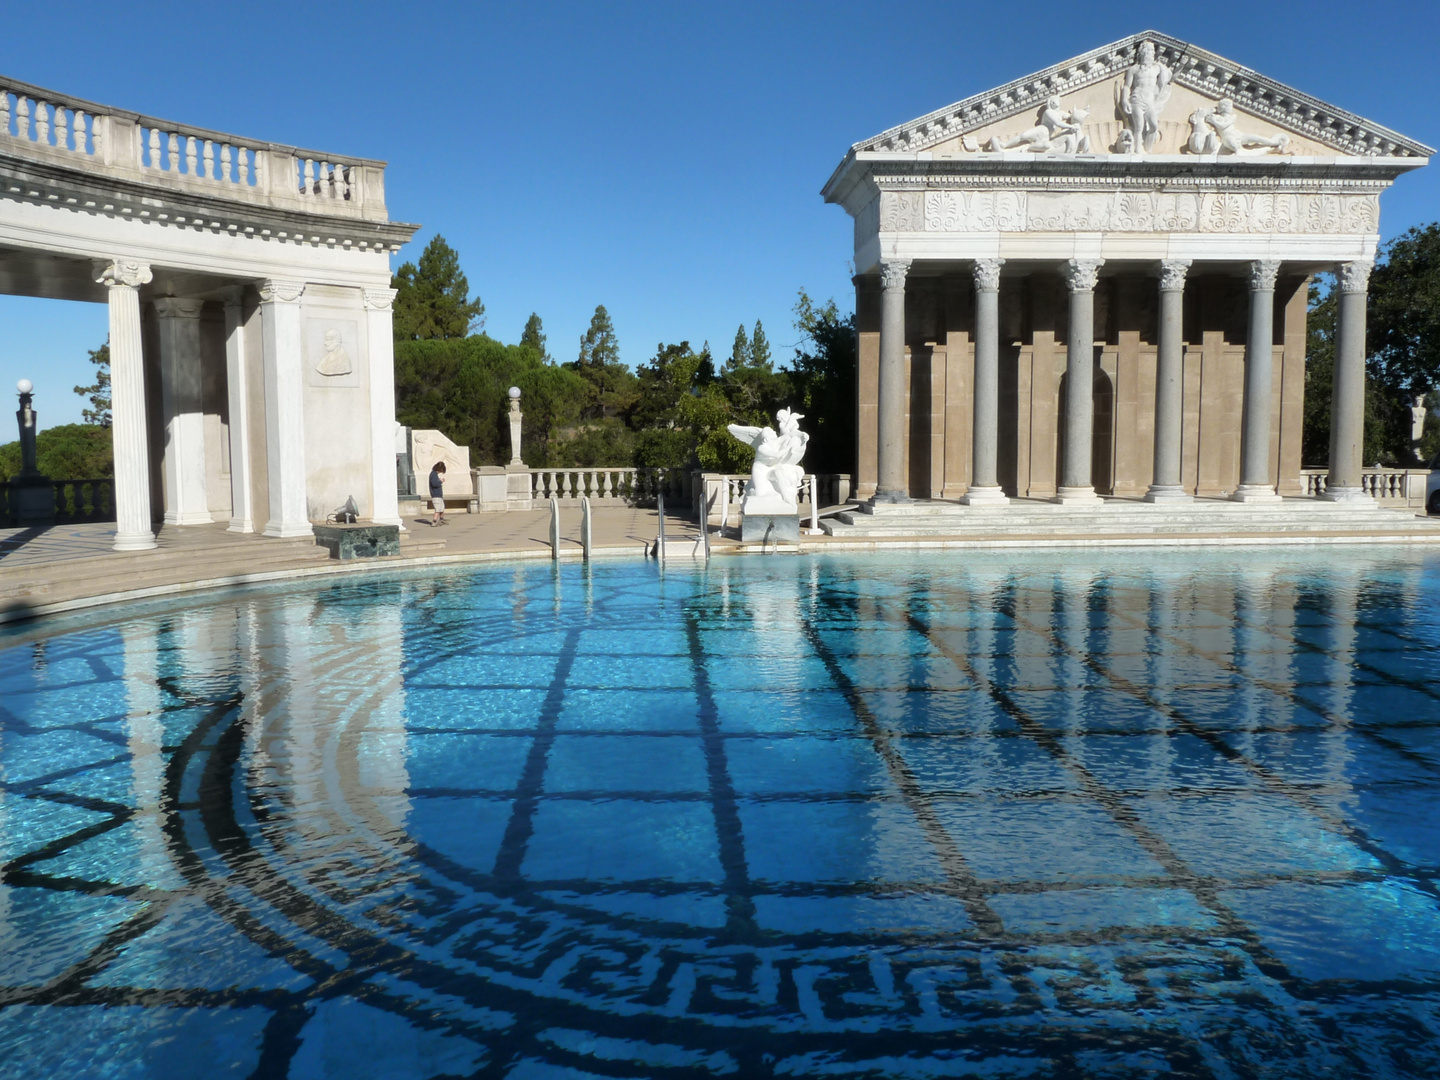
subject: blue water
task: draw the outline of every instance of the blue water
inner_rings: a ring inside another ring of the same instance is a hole
[[[509,566],[218,595],[18,626],[0,636],[0,1077],[580,1078],[585,1077],[1437,1077],[1440,1052],[1440,556],[1339,547],[1316,554],[1154,552],[734,558],[703,568],[632,563]]]

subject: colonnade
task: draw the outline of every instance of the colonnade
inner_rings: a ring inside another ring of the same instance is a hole
[[[1366,293],[1371,262],[1358,260],[1337,266],[1338,314],[1329,473],[1324,498],[1334,501],[1365,500],[1361,484],[1364,407]],[[1063,467],[1054,501],[1065,504],[1099,503],[1092,481],[1093,397],[1075,388],[1090,388],[1094,367],[1094,292],[1103,260],[1071,259],[1057,267],[1069,290],[1065,412],[1062,434]],[[1240,482],[1231,499],[1243,502],[1278,502],[1281,498],[1270,478],[1274,296],[1280,261],[1258,260],[1249,263],[1249,318],[1245,350]],[[1149,503],[1191,502],[1181,483],[1184,286],[1192,261],[1177,258],[1157,264],[1159,296],[1153,478],[1145,498]],[[975,506],[1007,504],[998,479],[999,405],[999,292],[1003,259],[975,259],[972,268],[975,289],[972,477],[962,503]],[[880,265],[882,287],[878,378],[877,504],[909,502],[904,455],[907,394],[905,371],[905,287],[911,260],[883,260]]]

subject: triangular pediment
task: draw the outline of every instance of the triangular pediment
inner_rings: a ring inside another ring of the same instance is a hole
[[[1239,153],[1321,156],[1427,158],[1433,149],[1275,81],[1217,55],[1164,34],[1148,30],[954,104],[855,144],[854,152],[961,154],[1030,149],[1025,142],[1005,146],[1041,125],[1040,114],[1050,99],[1060,98],[1060,112],[1075,117],[1092,153],[1125,152],[1127,123],[1120,103],[1127,74],[1136,65],[1142,43],[1150,42],[1170,79],[1151,154],[1176,154],[1216,152],[1215,137],[1227,124],[1207,120],[1227,98],[1233,105],[1234,120],[1229,128],[1250,143]],[[1076,152],[1074,144],[1049,151]]]

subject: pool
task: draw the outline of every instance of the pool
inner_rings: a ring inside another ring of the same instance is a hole
[[[526,564],[214,595],[21,626],[0,635],[0,1077],[472,1077],[1434,1077],[1440,1068],[1440,557],[1340,547],[1314,553],[1173,551],[747,558],[698,566]]]

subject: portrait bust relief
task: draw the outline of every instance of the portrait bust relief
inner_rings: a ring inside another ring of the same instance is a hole
[[[323,355],[315,370],[320,374],[327,376],[338,376],[350,374],[353,368],[349,353],[345,350],[342,336],[339,330],[331,328],[325,331],[323,342]]]

